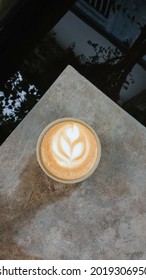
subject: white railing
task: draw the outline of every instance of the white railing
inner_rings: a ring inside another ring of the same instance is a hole
[[[90,5],[101,14],[105,17],[108,18],[112,3],[112,0],[84,0]]]

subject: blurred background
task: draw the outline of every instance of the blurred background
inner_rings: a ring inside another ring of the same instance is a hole
[[[54,0],[0,0],[0,64],[1,68],[0,75],[0,145],[2,143],[37,102],[69,63],[71,65],[115,102],[135,118],[143,125],[146,126],[146,0],[64,0],[60,1]]]

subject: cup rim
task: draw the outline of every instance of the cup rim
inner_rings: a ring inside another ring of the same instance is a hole
[[[98,136],[94,129],[88,124],[82,120],[76,118],[68,117],[63,117],[65,118],[60,118],[48,124],[42,131],[38,139],[36,147],[36,152],[37,160],[41,168],[47,176],[56,181],[61,183],[68,184],[72,184],[81,182],[85,180],[93,174],[99,164],[101,157],[101,144]],[[86,126],[93,134],[96,140],[98,148],[98,155],[96,161],[94,165],[88,173],[76,179],[71,180],[67,180],[56,177],[50,173],[44,165],[41,159],[40,150],[41,142],[45,134],[49,129],[55,125],[60,122],[64,122],[67,121],[73,121],[78,122]]]

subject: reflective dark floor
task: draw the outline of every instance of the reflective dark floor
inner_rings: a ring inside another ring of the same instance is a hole
[[[19,63],[14,63],[15,67],[11,73],[5,70],[5,78],[1,80],[0,87],[0,143],[2,143],[36,103],[56,79],[66,66],[70,64],[106,94],[115,102],[119,104],[128,112],[144,125],[146,125],[146,89],[141,90],[141,84],[145,82],[145,76],[146,62],[143,58],[146,52],[145,42],[146,34],[146,18],[144,18],[142,23],[143,29],[139,28],[139,32],[131,44],[131,21],[129,21],[129,39],[122,45],[118,40],[114,40],[116,30],[114,36],[101,28],[100,24],[95,24],[73,5],[71,9],[72,14],[80,19],[84,23],[102,36],[106,41],[106,46],[94,41],[89,40],[89,34],[88,27],[84,34],[88,43],[88,47],[93,50],[93,55],[87,57],[83,47],[81,54],[76,53],[76,44],[75,37],[72,37],[72,28],[76,29],[76,34],[80,28],[80,23],[76,26],[74,20],[73,22],[70,16],[62,18],[67,20],[61,32],[64,37],[70,35],[70,40],[67,47],[63,47],[58,38],[58,34],[56,34],[49,28],[47,29],[43,21],[38,22],[40,31],[42,23],[42,36],[38,35],[38,39],[35,33],[35,44],[28,38],[24,45],[24,49],[30,44],[28,50],[23,56]],[[133,84],[137,89],[137,95],[122,103],[120,101],[120,93],[122,88],[126,90],[128,95],[129,88]],[[131,73],[136,64],[141,69],[142,73],[140,78],[135,78],[136,74]],[[120,7],[115,7],[116,10],[113,14],[119,13]],[[126,27],[122,32],[128,36]],[[61,21],[56,24],[58,29],[62,23]],[[134,21],[132,31],[136,29]],[[84,1],[75,1],[79,3]],[[33,37],[33,31],[30,36]],[[114,46],[111,46],[111,41]],[[135,56],[133,59],[133,52]]]

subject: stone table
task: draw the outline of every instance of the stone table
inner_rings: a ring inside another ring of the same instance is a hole
[[[3,144],[0,149],[0,159],[1,163],[0,174],[0,259],[146,259],[146,129],[139,123],[115,104],[69,65],[62,73],[42,98]],[[56,182],[46,176],[37,163],[35,150],[38,137],[46,125],[56,119],[64,117],[73,117],[82,119],[94,128],[99,136],[102,147],[102,155],[100,163],[93,175],[85,181],[74,185],[64,185]]]

